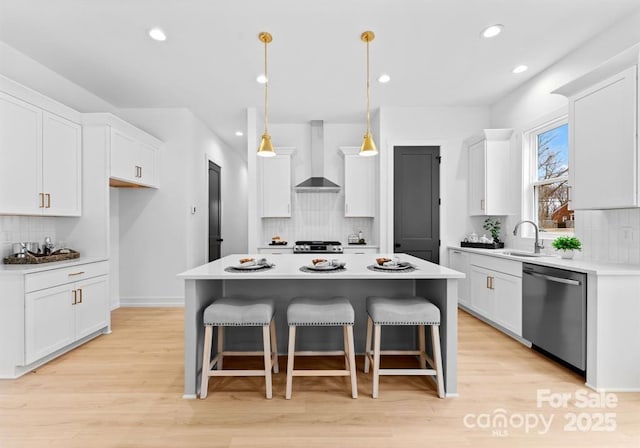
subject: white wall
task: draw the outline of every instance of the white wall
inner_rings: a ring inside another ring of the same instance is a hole
[[[467,209],[467,184],[468,160],[466,148],[463,147],[463,141],[489,125],[489,109],[482,107],[427,107],[399,108],[383,107],[379,113],[379,125],[380,139],[379,143],[380,183],[380,244],[382,252],[393,252],[393,147],[399,145],[416,146],[435,145],[441,147],[440,185],[442,202],[441,211],[441,235],[442,245],[440,253],[441,263],[446,264],[446,246],[459,244],[464,235],[470,232],[471,224]]]
[[[156,305],[179,305],[183,303],[184,283],[176,278],[177,273],[206,262],[207,244],[207,178],[208,158],[221,166],[223,208],[222,213],[223,255],[234,252],[246,253],[246,166],[237,154],[222,146],[219,140],[187,109],[125,109],[120,112],[121,117],[162,140],[165,144],[160,159],[160,189],[119,190],[120,272],[120,300],[123,305],[141,306]],[[196,214],[191,213],[191,206],[196,206]]]
[[[530,128],[546,116],[551,116],[561,112],[566,112],[567,99],[560,95],[555,95],[550,92],[589,71],[605,61],[640,41],[640,10],[578,48],[550,67],[493,105],[491,109],[491,126],[497,128],[507,127],[515,129],[512,145],[516,159],[516,168],[522,165],[522,132]],[[637,217],[637,211],[617,211],[577,211],[575,234],[583,241],[584,251],[578,256],[583,258],[603,261],[640,263],[640,221]],[[510,231],[518,220],[522,218],[522,201],[519,195],[514,204],[514,216],[510,216],[506,221],[507,244],[522,248],[532,249],[533,243],[532,238],[513,238]],[[515,169],[513,180],[514,189],[520,190],[522,183],[522,170]],[[631,231],[631,242],[623,236]],[[550,241],[546,241],[545,245],[549,251]]]

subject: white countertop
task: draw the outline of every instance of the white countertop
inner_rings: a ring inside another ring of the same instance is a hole
[[[273,249],[282,248],[293,249],[295,243],[289,242],[285,245],[274,245],[266,244],[256,247],[259,249]],[[378,245],[366,244],[343,244],[342,247],[345,248],[367,248],[376,249],[380,247]]]
[[[263,279],[294,279],[298,280],[311,279],[386,279],[390,280],[403,279],[450,279],[465,278],[464,274],[446,267],[428,262],[406,254],[341,254],[337,255],[329,254],[281,254],[277,255],[241,254],[233,254],[182,273],[177,276],[184,279],[220,279],[224,280]],[[367,266],[374,264],[376,257],[385,256],[389,258],[396,256],[402,261],[409,261],[416,269],[409,272],[398,271],[390,272],[368,270]],[[337,259],[346,263],[346,269],[330,273],[324,272],[312,273],[300,271],[300,267],[310,265],[313,258]],[[246,272],[226,272],[225,268],[239,264],[239,259],[244,257],[265,258],[270,262],[275,264],[275,268]]]
[[[450,249],[496,257],[539,265],[552,267],[590,274],[616,276],[640,276],[640,265],[609,263],[598,262],[586,260],[581,260],[579,257],[571,260],[563,259],[558,255],[552,255],[537,257],[531,257],[511,255],[506,255],[504,252],[517,249],[508,248],[500,249],[483,249],[453,246],[449,246]]]
[[[81,257],[76,259],[62,261],[36,264],[0,264],[0,275],[22,275],[45,271],[53,269],[64,268],[84,264],[105,261],[109,258],[99,257]]]

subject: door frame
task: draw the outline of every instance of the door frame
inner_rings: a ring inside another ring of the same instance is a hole
[[[394,187],[394,162],[395,146],[438,146],[440,150],[441,161],[440,166],[440,179],[439,186],[442,203],[440,209],[440,241],[447,241],[446,227],[443,226],[443,218],[446,214],[448,201],[446,188],[444,188],[444,174],[447,170],[447,155],[448,141],[435,139],[427,140],[392,140],[387,142],[384,149],[380,153],[380,186],[391,186],[385,189],[381,187],[379,208],[380,214],[380,253],[393,253],[394,247]],[[440,260],[445,260],[446,244],[441,244],[439,252]]]
[[[224,210],[224,203],[222,199],[223,195],[222,171],[223,166],[210,155],[205,153],[205,168],[204,172],[205,176],[204,190],[207,192],[204,195],[204,207],[203,207],[205,215],[204,222],[204,238],[203,243],[205,248],[204,257],[201,264],[208,263],[209,255],[209,195],[208,191],[209,183],[209,163],[212,163],[220,167],[220,233],[223,234]],[[221,249],[221,257],[223,256]]]

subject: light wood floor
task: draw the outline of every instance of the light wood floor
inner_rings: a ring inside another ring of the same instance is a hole
[[[459,368],[459,397],[441,400],[436,397],[434,386],[425,379],[416,377],[381,377],[380,399],[371,400],[371,377],[360,372],[363,359],[359,358],[359,399],[351,400],[346,377],[328,378],[294,378],[293,400],[284,400],[285,373],[275,375],[273,400],[265,400],[262,378],[215,378],[211,380],[208,400],[182,400],[183,314],[182,309],[156,309],[132,308],[115,310],[113,314],[113,334],[102,336],[20,379],[0,381],[0,447],[201,447],[415,447],[423,446],[482,447],[640,447],[640,394],[617,394],[619,403],[615,409],[577,409],[572,398],[567,409],[553,409],[547,404],[537,408],[536,391],[541,388],[573,395],[583,388],[583,380],[465,313],[460,313]],[[596,414],[614,412],[615,431],[565,431],[566,413],[582,413],[582,428],[598,419]],[[517,427],[521,417],[533,419],[535,414],[553,419],[548,434],[537,434],[542,425],[528,431]],[[483,422],[482,414],[492,416],[501,412],[511,419],[506,428],[481,428],[468,426]],[[282,372],[287,358],[281,356],[280,363]]]

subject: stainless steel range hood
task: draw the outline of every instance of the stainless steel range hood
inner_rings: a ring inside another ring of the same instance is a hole
[[[311,177],[299,184],[295,186],[294,190],[301,193],[308,192],[317,192],[338,193],[341,187],[328,179],[324,177],[324,141],[323,120],[311,120],[311,146],[310,150],[311,156]]]

